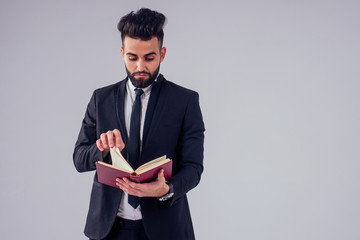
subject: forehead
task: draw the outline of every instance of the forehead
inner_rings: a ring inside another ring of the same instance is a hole
[[[142,55],[146,54],[150,52],[158,52],[159,50],[159,43],[160,45],[158,38],[156,37],[151,38],[150,40],[144,41],[140,39],[135,39],[127,36],[124,38],[123,45],[125,52],[130,52],[134,54],[141,55]]]

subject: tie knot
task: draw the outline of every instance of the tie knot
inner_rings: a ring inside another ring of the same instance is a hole
[[[135,91],[136,96],[141,96],[144,92],[142,89],[136,88]]]

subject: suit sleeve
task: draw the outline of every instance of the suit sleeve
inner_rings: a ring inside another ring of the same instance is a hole
[[[174,195],[170,203],[171,204],[179,198],[186,194],[190,190],[197,186],[200,180],[203,169],[204,134],[205,129],[199,103],[199,96],[196,92],[189,100],[183,122],[183,127],[179,144],[179,162],[180,166],[179,170],[172,178],[169,182],[173,183],[174,191]]]
[[[82,172],[91,171],[96,169],[95,163],[98,161],[103,161],[102,152],[97,148],[96,143],[97,138],[96,129],[97,125],[96,124],[96,90],[92,96],[86,111],[75,147],[73,155],[73,161],[76,168],[78,172]]]

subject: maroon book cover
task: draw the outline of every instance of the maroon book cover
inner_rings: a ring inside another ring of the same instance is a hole
[[[116,178],[120,178],[125,177],[130,178],[132,181],[140,183],[148,182],[156,178],[160,170],[164,168],[164,176],[166,180],[170,179],[172,176],[172,159],[160,165],[150,169],[140,174],[137,174],[136,171],[132,173],[127,172],[119,169],[109,164],[102,162],[96,162],[96,167],[97,171],[98,181],[104,184],[117,188],[120,188],[116,184]]]

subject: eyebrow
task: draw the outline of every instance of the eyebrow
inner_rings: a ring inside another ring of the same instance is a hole
[[[147,54],[145,54],[146,57],[152,55],[156,55],[156,53],[155,52],[151,52]]]
[[[156,55],[156,52],[151,52],[146,54],[145,53],[145,57],[147,57],[151,55]],[[129,52],[127,53],[125,54],[127,55],[134,56],[138,56],[136,54]]]

